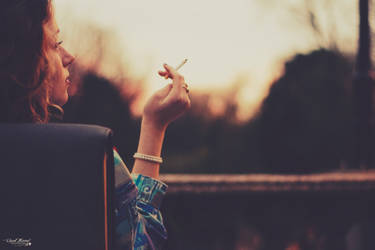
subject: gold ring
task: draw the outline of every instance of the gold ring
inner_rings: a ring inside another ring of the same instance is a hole
[[[189,88],[187,84],[186,83],[181,87],[185,89],[188,94],[189,92]]]

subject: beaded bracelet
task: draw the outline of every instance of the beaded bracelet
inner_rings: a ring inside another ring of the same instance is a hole
[[[135,153],[132,158],[139,159],[152,162],[161,164],[162,162],[163,164],[163,161],[161,157],[160,157],[149,155],[139,153]]]

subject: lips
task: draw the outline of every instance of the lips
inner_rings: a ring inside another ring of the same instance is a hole
[[[71,83],[71,78],[69,77],[67,77],[65,81],[66,83],[70,85]]]

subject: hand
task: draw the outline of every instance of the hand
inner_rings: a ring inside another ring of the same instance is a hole
[[[143,116],[144,122],[150,123],[158,129],[165,130],[169,123],[175,120],[180,116],[188,109],[190,108],[190,99],[188,95],[188,91],[186,89],[186,84],[183,76],[178,73],[175,69],[168,65],[164,64],[165,71],[159,71],[159,76],[171,78],[173,82],[169,84],[165,87],[161,89],[151,96],[145,106]]]

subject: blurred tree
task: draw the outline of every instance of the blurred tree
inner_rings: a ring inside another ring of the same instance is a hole
[[[259,167],[256,146],[256,140],[247,140],[256,134],[254,123],[245,124],[237,123],[235,119],[237,107],[236,103],[233,99],[224,97],[223,110],[219,115],[214,115],[215,111],[210,111],[209,106],[211,99],[218,98],[214,93],[203,94],[196,94],[192,93],[191,97],[192,101],[192,108],[183,116],[169,126],[165,139],[164,154],[166,160],[161,171],[172,173],[238,173],[259,172]],[[250,153],[248,149],[252,149]]]
[[[343,160],[351,160],[353,128],[352,108],[350,96],[350,87],[352,71],[352,63],[339,53],[321,49],[306,55],[297,55],[291,60],[285,64],[285,73],[273,83],[268,97],[264,100],[259,118],[260,131],[259,142],[262,163],[268,171],[277,172],[303,172],[320,171],[338,168]]]
[[[110,81],[91,72],[86,74],[82,80],[82,88],[79,95],[75,95],[64,107],[65,112],[64,119],[65,122],[75,123],[94,124],[109,127],[114,131],[114,143],[125,162],[130,169],[133,165],[132,154],[136,151],[139,126],[137,126],[137,122],[132,116],[130,110],[130,105],[133,99],[129,99],[123,98],[119,89]]]

